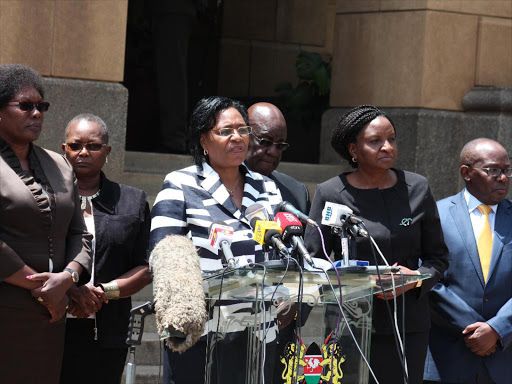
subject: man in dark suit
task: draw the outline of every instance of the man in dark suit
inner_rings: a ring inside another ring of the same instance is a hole
[[[274,181],[280,190],[283,200],[288,201],[301,211],[308,214],[310,206],[310,200],[308,191],[305,185],[301,183],[289,176],[276,171],[281,159],[282,152],[287,149],[289,145],[286,141],[287,135],[287,128],[285,119],[282,113],[275,105],[269,103],[261,102],[253,105],[248,109],[250,126],[252,127],[251,139],[249,141],[249,148],[245,162],[249,169],[269,177]]]
[[[249,121],[252,131],[245,163],[251,170],[269,177],[275,182],[281,193],[283,200],[289,202],[302,212],[308,214],[310,207],[309,193],[305,185],[285,174],[276,171],[281,159],[282,153],[290,145],[286,143],[287,135],[287,128],[284,116],[276,106],[269,103],[261,102],[253,105],[248,109]],[[296,325],[297,308],[294,304],[286,313],[278,315],[279,327],[279,333],[274,375],[274,383],[279,383],[283,381],[281,376],[284,368],[280,359],[284,354],[284,350],[288,342],[295,343],[296,339],[295,333]],[[303,304],[301,312],[302,324],[304,324],[312,307]]]
[[[511,384],[512,377],[512,204],[505,196],[508,190],[512,173],[507,152],[499,143],[489,139],[476,139],[466,144],[460,155],[460,172],[466,185],[465,189],[458,194],[437,202],[446,244],[449,249],[449,267],[444,276],[430,293],[433,314],[429,350],[426,361],[424,379],[429,383]]]

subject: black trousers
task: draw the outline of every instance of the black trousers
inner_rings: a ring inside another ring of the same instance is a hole
[[[181,354],[172,351],[166,346],[164,347],[163,380],[163,384],[200,384],[205,382],[206,346],[207,342],[201,340],[191,348]],[[226,342],[221,341],[217,343],[216,351],[210,360],[211,364],[211,370],[212,384],[241,384],[245,383],[247,356],[247,330],[242,335]],[[264,372],[266,384],[272,384],[272,375],[274,367],[276,341],[266,344],[266,356]]]
[[[380,335],[372,334],[371,339],[370,360],[370,364],[380,384],[400,384],[404,383],[404,376],[402,367],[393,335]],[[408,368],[409,384],[423,384],[423,379],[424,365],[427,351],[429,332],[425,333],[406,333],[405,348]],[[369,384],[376,383],[370,375]]]
[[[102,348],[97,341],[94,340],[94,320],[90,319],[68,319],[66,323],[65,346],[60,380],[60,384],[120,384],[128,348]]]

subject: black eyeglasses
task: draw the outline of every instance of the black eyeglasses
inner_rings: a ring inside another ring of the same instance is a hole
[[[484,167],[474,167],[469,164],[465,164],[468,166],[479,169],[483,170],[488,176],[493,178],[497,178],[503,174],[508,178],[512,178],[512,168],[506,168],[500,169],[502,168]]]
[[[268,148],[272,146],[273,145],[275,145],[277,149],[281,151],[286,151],[284,150],[288,149],[290,144],[285,142],[277,142],[277,143],[267,139],[257,137],[256,135],[252,134],[250,135],[255,138],[261,146]]]
[[[218,136],[225,137],[233,136],[236,130],[240,136],[246,136],[250,134],[252,129],[250,126],[240,126],[242,127],[234,128],[222,128],[217,130],[213,130]]]
[[[18,106],[22,111],[27,112],[31,112],[35,107],[39,112],[44,112],[48,111],[50,104],[51,103],[45,102],[34,103],[30,102],[24,102],[15,101],[11,102],[8,102],[7,105],[14,106]]]
[[[74,152],[80,152],[82,151],[84,147],[88,150],[86,151],[93,152],[100,151],[103,147],[107,145],[108,144],[96,143],[90,142],[92,143],[84,143],[86,144],[80,143],[65,143],[66,147],[71,151]]]

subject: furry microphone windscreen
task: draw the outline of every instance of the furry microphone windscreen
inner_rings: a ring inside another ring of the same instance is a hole
[[[203,332],[207,318],[207,314],[199,256],[194,245],[191,240],[183,236],[175,235],[169,235],[163,239],[156,245],[151,254],[151,268],[153,272],[153,290],[155,301],[156,322],[159,335],[170,334],[166,341],[169,348],[176,352],[182,353],[196,343]],[[181,336],[175,337],[176,333]]]

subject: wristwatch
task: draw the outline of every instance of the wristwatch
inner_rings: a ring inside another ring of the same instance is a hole
[[[77,283],[79,280],[79,276],[77,272],[70,268],[64,268],[64,271],[69,272],[71,274],[73,283]]]
[[[423,280],[419,280],[418,282],[417,280],[416,288],[420,288],[422,286]],[[417,270],[416,273],[416,274],[421,275],[421,272]]]

